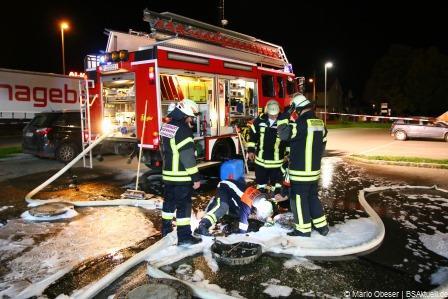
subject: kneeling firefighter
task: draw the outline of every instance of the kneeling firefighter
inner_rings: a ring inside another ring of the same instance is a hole
[[[316,117],[313,111],[313,105],[308,99],[301,94],[295,94],[292,98],[292,108],[278,122],[278,128],[279,136],[282,140],[290,142],[290,150],[289,177],[291,186],[290,189],[290,203],[296,224],[294,230],[287,234],[291,236],[300,236],[309,237],[313,228],[322,235],[327,235],[329,231],[328,226],[322,205],[318,197],[318,181],[320,177],[321,160],[325,147],[326,142],[327,130],[322,120]]]
[[[168,115],[170,121],[163,124],[160,130],[162,155],[163,159],[163,181],[165,185],[162,215],[162,236],[166,235],[172,231],[172,222],[174,217],[176,217],[178,245],[186,245],[199,243],[201,240],[193,237],[190,224],[191,210],[192,202],[191,198],[193,189],[200,188],[200,179],[195,157],[193,136],[191,127],[193,119],[199,110],[197,105],[193,100],[185,99],[176,104],[174,108]]]
[[[227,214],[239,219],[239,233],[243,233],[247,232],[249,224],[248,223],[249,215],[254,212],[258,221],[266,222],[268,218],[272,216],[273,212],[273,204],[268,200],[267,195],[262,193],[254,187],[250,187],[246,188],[246,184],[244,180],[244,172],[243,165],[241,162],[241,169],[233,172],[225,172],[221,171],[221,180],[218,185],[216,196],[212,198],[206,209],[206,213],[200,222],[198,227],[194,232],[195,235],[211,236],[209,228],[217,223],[223,216]]]

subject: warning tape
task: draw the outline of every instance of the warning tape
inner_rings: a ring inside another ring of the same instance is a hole
[[[401,120],[409,120],[428,121],[432,121],[436,119],[434,118],[429,118],[409,117],[397,117],[385,116],[371,115],[357,114],[337,113],[332,112],[328,112],[325,114],[330,115],[350,116],[357,117],[362,117],[369,118],[382,119]],[[324,112],[315,112],[320,114],[324,114],[326,113]]]

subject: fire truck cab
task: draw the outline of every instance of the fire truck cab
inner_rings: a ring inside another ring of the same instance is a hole
[[[245,35],[167,12],[160,13],[144,10],[144,20],[150,23],[151,34],[131,31],[127,32],[108,31],[109,36],[105,54],[87,56],[85,63],[89,84],[85,84],[89,97],[97,99],[89,105],[90,122],[86,125],[90,127],[93,134],[110,133],[109,140],[132,143],[142,143],[145,150],[145,164],[151,168],[161,166],[161,156],[159,152],[159,128],[166,117],[169,106],[185,98],[193,100],[199,105],[200,114],[197,118],[194,133],[198,160],[207,161],[221,160],[240,153],[240,147],[235,127],[244,125],[259,114],[268,100],[276,99],[282,108],[289,105],[291,94],[297,92],[297,82],[282,47]],[[143,137],[143,121],[146,124]],[[145,117],[145,105],[148,110]]]

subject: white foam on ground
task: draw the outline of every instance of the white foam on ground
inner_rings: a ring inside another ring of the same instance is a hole
[[[206,259],[207,264],[211,270],[211,271],[215,273],[218,271],[219,271],[219,266],[217,262],[213,257],[210,247],[206,247],[203,253],[205,261]]]
[[[270,279],[269,281],[265,283],[261,283],[261,285],[266,287],[266,288],[263,292],[274,298],[281,297],[287,297],[291,294],[293,290],[292,288],[287,286],[279,285],[280,281],[276,279]]]
[[[316,265],[311,261],[305,258],[296,257],[292,259],[290,259],[284,262],[283,266],[288,269],[293,268],[302,267],[311,270],[316,270],[321,269],[321,267],[317,265]]]
[[[108,207],[99,209],[86,209],[87,215],[70,223],[56,226],[61,230],[30,250],[12,260],[7,262],[7,267],[11,272],[3,276],[0,285],[0,297],[5,296],[16,297],[20,292],[29,287],[34,289],[34,284],[43,291],[46,286],[37,284],[47,279],[49,284],[53,282],[50,278],[65,273],[77,264],[87,259],[106,254],[112,254],[121,249],[131,246],[156,233],[152,223],[136,208],[126,207]],[[33,226],[44,226],[49,224],[34,223]],[[6,247],[13,244],[1,244]]]
[[[184,281],[190,282],[196,286],[213,291],[219,293],[223,294],[227,294],[226,290],[215,284],[210,284],[209,280],[205,280],[204,277],[205,277],[203,271],[197,270],[193,273],[191,265],[185,264],[180,264],[176,270],[176,277]]]
[[[377,224],[371,218],[361,218],[349,220],[342,224],[338,224],[330,228],[330,233],[326,236],[322,236],[315,232],[309,238],[303,237],[290,237],[285,234],[290,231],[277,224],[271,227],[263,227],[257,232],[253,232],[246,234],[233,234],[227,237],[219,237],[218,240],[224,243],[249,242],[260,244],[263,246],[263,251],[267,251],[276,253],[289,254],[295,256],[328,256],[341,255],[341,252],[336,252],[336,250],[343,250],[363,244],[375,238],[378,232]]]
[[[436,272],[431,275],[431,284],[434,285],[440,285],[448,281],[448,267],[440,267]]]
[[[414,276],[414,280],[420,283],[421,283],[421,275],[417,274],[415,275]]]
[[[419,233],[419,238],[420,240],[426,248],[446,258],[448,258],[448,233],[442,233],[438,231],[434,231],[436,232],[432,235],[425,234],[423,233]]]
[[[74,209],[70,208],[67,211],[62,214],[53,216],[41,216],[37,217],[30,214],[29,211],[25,211],[25,212],[21,214],[21,218],[28,221],[52,221],[66,219],[72,218],[78,215],[78,214]]]
[[[262,227],[259,231],[246,234],[233,234],[226,237],[215,238],[224,243],[230,244],[244,241],[262,245],[264,252],[270,252],[288,254],[295,256],[316,256],[324,247],[325,253],[329,254],[335,250],[349,248],[369,241],[376,235],[377,229],[375,222],[368,218],[361,218],[347,221],[346,223],[340,224],[330,228],[329,234],[324,237],[313,231],[311,238],[297,237],[292,237],[285,235],[289,230],[282,228],[279,224],[269,227]],[[157,252],[147,257],[147,261],[154,267],[159,268],[179,261],[186,257],[194,255],[202,252],[210,268],[214,272],[220,269],[211,255],[210,247],[213,243],[213,238],[209,237],[203,237],[203,242],[188,247],[176,246],[171,246],[162,251]],[[308,261],[307,263],[300,260],[295,261],[290,264],[296,263],[297,267],[301,262],[301,266],[316,269],[320,266],[315,265]]]
[[[207,289],[214,292],[223,294],[227,294],[227,293],[226,289],[223,288],[216,284],[212,284],[208,281],[210,280],[201,280],[203,281],[195,282],[190,282],[196,286],[206,289]]]
[[[34,244],[34,240],[28,237],[24,237],[17,240],[12,240],[12,238],[4,239],[0,239],[0,252],[1,258],[0,260],[4,260],[8,258],[18,254],[28,248]]]
[[[198,270],[195,270],[192,277],[192,281],[194,282],[198,282],[204,280],[205,276],[204,274],[201,270],[197,269]]]
[[[233,297],[241,299],[242,299],[246,298],[244,297],[243,296],[239,294],[239,291],[233,290],[231,292],[230,290],[230,295]]]
[[[48,234],[48,233],[64,226],[64,223],[28,223],[21,219],[14,219],[8,221],[6,225],[0,229],[0,262],[4,263],[14,257],[21,252],[30,247],[34,244],[34,239],[31,237],[42,235]]]

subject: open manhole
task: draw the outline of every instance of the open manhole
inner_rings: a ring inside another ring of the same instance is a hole
[[[211,246],[211,250],[214,258],[219,262],[229,265],[243,265],[248,264],[254,262],[257,258],[261,256],[262,252],[262,247],[258,244],[246,242],[240,242],[232,244],[225,244],[219,241],[217,241]]]
[[[149,298],[160,299],[169,299],[173,298],[180,299],[188,299],[192,298],[192,292],[190,288],[181,282],[176,280],[160,278],[161,279],[155,279],[145,276],[144,278],[134,282],[126,284],[120,288],[114,297],[114,299],[145,299]]]

